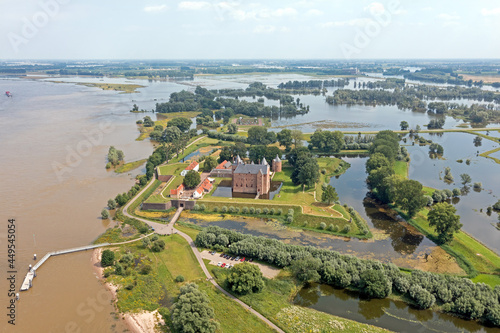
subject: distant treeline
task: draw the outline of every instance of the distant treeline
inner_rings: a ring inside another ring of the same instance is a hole
[[[432,68],[428,69],[424,69],[416,71],[412,73],[407,73],[403,75],[407,79],[422,81],[438,83],[445,83],[459,85],[477,86],[481,86],[484,84],[482,80],[478,81],[468,80],[464,80],[462,76],[455,72],[450,68]]]
[[[313,89],[319,89],[329,87],[343,87],[349,84],[349,79],[341,78],[337,80],[320,80],[298,81],[289,81],[285,83],[280,83],[278,86],[279,89],[302,89],[306,88]]]

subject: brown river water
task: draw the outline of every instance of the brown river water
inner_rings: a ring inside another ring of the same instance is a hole
[[[109,294],[99,281],[91,265],[91,251],[50,258],[38,271],[31,290],[20,293],[20,301],[16,303],[15,326],[8,324],[8,296],[7,227],[9,217],[16,220],[15,284],[17,291],[22,283],[29,264],[35,264],[32,254],[36,253],[39,259],[47,252],[91,244],[110,224],[100,219],[100,212],[105,206],[108,199],[128,190],[133,183],[134,174],[118,174],[105,170],[107,150],[111,144],[124,151],[126,162],[149,157],[153,147],[149,141],[135,141],[137,134],[135,120],[145,116],[128,113],[132,96],[75,85],[23,80],[0,80],[0,173],[1,177],[0,196],[0,267],[2,274],[0,286],[1,332],[121,332],[126,328],[122,321],[114,318]],[[15,95],[8,99],[4,94],[8,89]]]

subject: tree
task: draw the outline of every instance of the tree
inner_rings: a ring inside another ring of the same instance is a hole
[[[476,136],[473,140],[473,142],[476,148],[477,147],[478,147],[482,145],[482,137],[478,136]]]
[[[214,319],[215,316],[213,308],[209,304],[209,299],[205,292],[199,290],[197,285],[193,283],[190,283],[180,288],[180,295],[174,306],[174,309],[172,315],[172,323],[175,330],[179,332],[192,333],[198,332],[209,333],[214,333],[218,329],[219,325]]]
[[[373,153],[367,161],[365,167],[368,174],[373,170],[375,170],[382,167],[391,167],[391,164],[389,160],[383,154],[379,153]]]
[[[461,182],[464,187],[468,186],[466,185],[470,183],[471,183],[472,179],[471,179],[470,175],[464,173],[460,175],[461,179]]]
[[[221,152],[219,156],[219,162],[221,163],[224,161],[231,161],[232,157],[233,157],[232,152],[230,147],[226,146],[224,146],[221,150]]]
[[[233,291],[239,294],[246,294],[252,292],[254,293],[262,290],[264,286],[264,282],[262,276],[262,274],[258,266],[248,263],[244,262],[244,263],[236,265],[231,269],[231,273],[227,279],[228,285],[231,289]]]
[[[409,126],[408,122],[404,121],[401,121],[400,126],[402,131],[403,130],[407,130]]]
[[[149,116],[145,116],[147,117],[144,117],[143,124],[144,127],[153,127],[155,123],[154,122]]]
[[[102,219],[109,219],[109,211],[106,209],[104,209],[101,211],[101,215]]]
[[[284,129],[277,133],[277,139],[281,146],[285,146],[285,148],[288,152],[290,150],[293,143],[292,132],[292,131],[288,129]]]
[[[107,249],[103,251],[101,257],[101,265],[104,267],[108,267],[112,265],[113,265],[115,259],[115,255],[113,251]]]
[[[154,252],[160,252],[165,249],[165,242],[162,240],[156,240],[152,243],[151,247],[151,251]]]
[[[302,159],[297,161],[297,165],[291,177],[294,184],[302,184],[304,189],[304,185],[310,187],[316,183],[319,179],[320,174],[319,171],[319,166],[317,160],[313,158],[309,158],[307,159]]]
[[[273,143],[276,141],[276,135],[273,131],[268,133],[266,128],[261,126],[252,126],[248,131],[248,137],[247,142],[254,145],[265,145]]]
[[[167,127],[163,133],[162,136],[162,140],[167,143],[173,143],[179,141],[181,138],[181,131],[177,126],[173,126],[169,127],[167,125]]]
[[[216,158],[212,156],[207,156],[209,157],[205,158],[203,167],[203,171],[208,172],[209,172],[213,169],[218,165]]]
[[[193,170],[189,170],[184,178],[183,183],[186,188],[193,188],[197,186],[200,183],[201,179],[200,174],[197,172]]]
[[[174,118],[170,120],[167,124],[167,128],[170,127],[178,127],[181,132],[185,132],[188,131],[192,124],[192,120],[188,118],[178,117],[179,118]]]
[[[242,142],[236,142],[232,147],[231,145],[231,150],[232,156],[246,156],[247,150],[247,149],[244,143]]]
[[[403,180],[396,184],[395,193],[395,203],[403,209],[407,211],[410,218],[412,217],[421,209],[426,205],[427,201],[424,196],[423,187],[421,183],[415,180]]]
[[[238,126],[236,124],[232,123],[228,125],[228,133],[231,134],[236,134],[238,131]]]
[[[335,188],[330,185],[328,185],[324,191],[323,191],[321,200],[326,203],[328,204],[332,204],[339,199],[336,191]]]
[[[107,160],[114,166],[118,165],[122,160],[123,162],[124,156],[123,152],[124,151],[118,150],[113,146],[111,146],[108,151]]]
[[[302,131],[294,129],[296,130],[291,130],[291,137],[293,141],[294,147],[295,148],[297,148],[301,146],[302,144],[303,136]]]
[[[320,278],[318,271],[321,265],[321,261],[317,258],[309,257],[293,261],[291,265],[291,269],[293,273],[299,281],[306,282],[317,282]]]
[[[116,201],[113,199],[109,199],[108,201],[108,205],[109,209],[115,209],[117,205]]]
[[[439,242],[446,243],[452,240],[453,234],[459,231],[462,226],[460,222],[460,216],[455,215],[456,210],[454,206],[446,202],[442,202],[434,205],[432,210],[428,213],[428,217],[429,225],[435,228],[438,235]]]
[[[383,298],[387,297],[390,293],[392,289],[392,283],[382,271],[373,269],[371,269],[362,272],[360,276],[361,281],[360,281],[362,293],[370,297],[377,298]]]

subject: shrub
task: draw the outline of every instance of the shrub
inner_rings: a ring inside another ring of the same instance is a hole
[[[434,200],[431,196],[427,195],[424,195],[424,197],[427,201],[427,206],[431,206],[433,204]]]
[[[206,205],[205,204],[201,204],[200,206],[200,210],[202,211],[206,210]]]
[[[231,206],[230,206],[228,210],[230,214],[231,213],[234,213],[235,211],[235,207]]]
[[[271,208],[269,212],[270,215],[275,215],[276,214],[276,210],[273,208]]]
[[[293,221],[293,216],[287,216],[286,220],[288,223],[292,223]]]
[[[412,299],[420,309],[426,309],[432,306],[435,302],[435,298],[431,293],[424,289],[419,285],[415,284],[410,287],[408,291],[410,296]]]
[[[333,231],[334,227],[333,224],[329,224],[327,228],[328,231]]]
[[[457,197],[461,195],[461,190],[459,188],[455,188],[452,190],[453,196]]]
[[[218,207],[214,207],[213,210],[213,212],[218,212]]]
[[[393,286],[396,291],[403,294],[407,292],[410,285],[409,281],[403,276],[397,276],[393,281]]]
[[[338,232],[339,231],[339,227],[336,225],[334,226],[333,227],[332,231],[334,232]]]
[[[374,298],[383,298],[387,297],[390,293],[392,289],[392,283],[382,271],[378,270],[371,269],[362,272],[360,276],[361,292],[367,296]]]
[[[165,242],[162,240],[158,240],[153,242],[151,247],[151,251],[156,252],[160,252],[165,249]]]
[[[345,233],[349,233],[351,231],[351,227],[348,225],[347,225],[343,228],[342,232]]]
[[[321,221],[319,228],[319,229],[324,230],[325,230],[326,226],[326,223],[322,222]]]
[[[289,209],[288,211],[288,215],[292,215],[293,217],[294,213],[294,210],[293,209]]]
[[[152,267],[149,265],[146,265],[142,266],[140,273],[144,275],[148,275],[152,270]]]
[[[256,215],[261,214],[261,209],[259,208],[258,207],[255,211],[255,213],[258,214]]]
[[[185,280],[185,279],[182,275],[178,275],[175,279],[175,282],[179,282],[178,283],[186,281]]]
[[[239,294],[246,294],[252,292],[254,293],[262,290],[264,286],[264,283],[260,269],[256,266],[248,263],[244,263],[237,265],[231,269],[231,274],[227,278],[227,282],[231,290]]]
[[[109,211],[106,209],[104,209],[101,211],[101,215],[102,219],[109,219]]]
[[[101,265],[104,267],[112,266],[115,259],[115,253],[112,251],[107,249],[103,251],[101,257]]]
[[[249,212],[251,213],[249,214],[254,214],[255,212],[255,208],[254,207],[250,207]]]
[[[153,234],[153,236],[151,236],[151,241],[153,242],[157,240],[158,240],[159,236],[157,234]]]
[[[130,253],[128,253],[124,255],[120,258],[119,262],[120,261],[122,263],[129,264],[133,262],[134,260],[134,258],[132,254]]]
[[[262,209],[263,214],[268,215],[269,214],[269,210],[267,207]]]
[[[234,209],[234,213],[237,214],[240,212],[240,208],[239,207],[235,207]]]
[[[117,206],[117,204],[115,200],[113,199],[109,199],[108,201],[108,205],[109,209],[115,209]]]
[[[200,210],[200,206],[197,204],[196,203],[193,207],[193,210],[197,211]]]
[[[228,207],[227,206],[223,206],[221,209],[222,214],[223,213],[227,213],[228,209]]]
[[[278,209],[276,214],[278,215],[282,215],[283,214],[283,210],[281,208],[279,209]]]
[[[323,168],[322,170],[321,168],[321,172],[324,176],[326,174],[327,170]]]
[[[249,211],[248,206],[247,208],[246,206],[242,208],[242,213],[244,214],[248,214]]]
[[[122,265],[118,263],[116,263],[115,266],[115,274],[118,275],[124,275],[124,270]]]
[[[476,182],[473,184],[473,188],[477,190],[483,189],[482,188],[482,183],[480,182]]]

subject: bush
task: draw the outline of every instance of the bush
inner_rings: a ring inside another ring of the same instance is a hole
[[[426,309],[432,306],[435,302],[435,298],[431,293],[424,289],[419,285],[415,284],[410,287],[408,291],[410,296],[412,299],[420,309]]]
[[[276,214],[278,215],[282,215],[283,214],[283,210],[281,208],[279,209],[278,209]]]
[[[107,209],[103,209],[101,212],[101,215],[102,219],[109,219],[109,215],[110,216],[108,211]]]
[[[270,215],[275,215],[276,214],[276,210],[273,208],[271,208],[269,212]]]
[[[235,265],[231,270],[231,274],[227,278],[227,282],[231,290],[239,294],[246,294],[252,292],[254,293],[262,290],[264,286],[264,283],[260,269],[256,266],[245,262],[241,264]]]
[[[333,227],[332,231],[334,232],[338,232],[339,231],[339,227],[336,225],[334,226]]]
[[[321,222],[319,226],[319,229],[324,230],[325,230],[326,226],[326,223],[322,222]]]
[[[151,247],[151,251],[156,252],[160,252],[165,249],[165,242],[162,240],[158,240],[153,242]]]
[[[109,199],[108,201],[108,205],[109,209],[115,209],[117,206],[117,204],[115,200],[113,199]]]
[[[214,207],[213,210],[213,212],[218,212],[218,207]]]
[[[269,214],[269,210],[267,207],[262,209],[263,214],[268,215]]]
[[[150,239],[151,239],[152,243],[153,242],[159,239],[159,238],[158,234],[153,234]]]
[[[461,195],[461,190],[458,188],[454,188],[452,191],[454,197],[457,197]]]
[[[261,209],[259,208],[258,207],[255,211],[255,213],[258,214],[256,215],[261,214]]]
[[[185,280],[185,279],[182,275],[178,275],[175,279],[175,282],[179,282],[178,283],[186,281]]]
[[[231,206],[230,206],[228,210],[230,214],[231,213],[235,213],[235,207]]]
[[[348,225],[347,225],[343,228],[342,232],[345,233],[349,233],[351,231],[351,227]]]
[[[142,266],[140,273],[144,275],[148,275],[152,270],[152,267],[149,265],[146,265]]]
[[[235,207],[234,212],[236,214],[238,214],[240,212],[240,208],[239,207]]]
[[[388,296],[391,292],[392,288],[392,283],[383,272],[379,270],[371,269],[372,270],[367,270],[361,273],[360,278],[360,288],[362,293],[369,297],[374,298],[384,298]]]
[[[227,213],[228,209],[227,206],[223,206],[221,209],[222,214],[223,213]]]
[[[327,228],[328,231],[333,231],[334,227],[333,224],[329,224]]]
[[[480,182],[476,182],[473,184],[473,188],[477,190],[483,189],[482,188],[482,183]]]
[[[205,204],[201,204],[200,206],[200,210],[203,211],[207,210],[206,209],[206,205]]]
[[[250,207],[249,212],[251,213],[249,214],[254,214],[255,212],[255,208],[254,207]]]
[[[408,290],[410,286],[410,284],[408,280],[403,276],[397,276],[393,281],[393,285],[394,289],[400,293],[405,294]]]
[[[197,211],[200,210],[200,206],[197,204],[196,203],[193,207],[193,210]]]
[[[214,319],[214,311],[210,304],[208,297],[205,292],[199,290],[197,285],[191,283],[180,288],[180,294],[176,303],[175,303],[172,315],[172,323],[173,327],[176,332],[194,332],[215,333],[219,327],[219,324]]]
[[[293,216],[287,216],[286,221],[286,222],[291,223],[293,222]]]
[[[101,257],[101,265],[104,267],[112,266],[115,259],[115,253],[112,251],[107,249],[103,251]]]
[[[294,210],[293,209],[289,209],[288,211],[288,215],[292,215],[293,217],[294,213]]]

